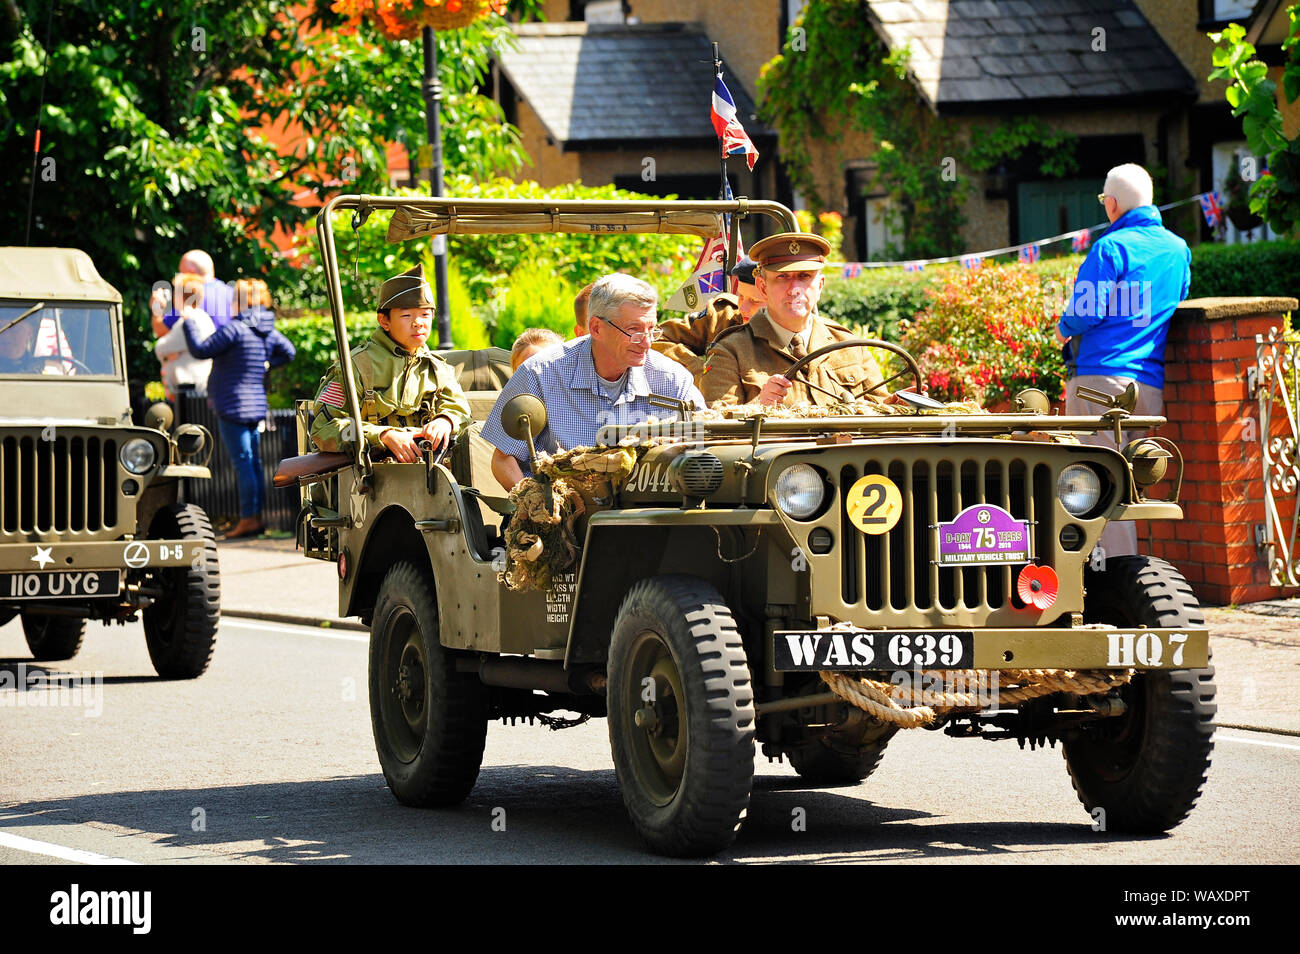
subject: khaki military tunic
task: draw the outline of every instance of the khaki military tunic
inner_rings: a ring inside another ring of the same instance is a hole
[[[456,370],[425,348],[413,354],[400,347],[381,329],[377,329],[370,339],[351,351],[354,380],[361,406],[362,435],[370,447],[381,447],[380,435],[388,428],[421,428],[435,417],[445,415],[452,423],[452,440],[460,435],[471,423],[470,405],[458,382]],[[349,451],[353,442],[347,438],[351,423],[339,378],[340,368],[336,362],[326,374],[312,408],[310,434],[317,447],[325,451]]]
[[[739,306],[739,300],[733,295],[724,293],[718,296],[705,308],[682,319],[674,319],[662,322],[658,326],[664,333],[664,337],[653,345],[654,349],[682,365],[693,375],[696,386],[700,387],[705,355],[710,344],[719,334],[728,329],[744,323]]]
[[[718,338],[706,357],[700,388],[710,406],[755,403],[764,385],[773,374],[783,374],[797,359],[789,349],[779,344],[781,337],[767,309],[763,308],[746,324]],[[798,378],[805,377],[814,384],[837,394],[847,390],[858,398],[866,387],[881,383],[882,375],[869,349],[853,347],[832,352],[803,368],[786,397],[785,404],[812,403],[821,406],[834,403],[835,397],[808,387]],[[809,353],[834,342],[858,337],[853,332],[814,313],[805,350]],[[885,387],[872,393],[882,398],[887,396]]]

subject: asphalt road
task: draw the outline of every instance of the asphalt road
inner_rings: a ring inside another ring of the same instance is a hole
[[[627,820],[613,772],[604,720],[557,733],[541,727],[492,725],[479,784],[463,806],[451,811],[421,811],[399,807],[387,791],[374,754],[366,695],[366,636],[241,620],[225,621],[211,670],[196,682],[161,682],[153,676],[139,625],[108,628],[92,623],[81,654],[61,671],[102,675],[102,685],[77,693],[37,690],[20,693],[5,684],[33,673],[18,622],[0,629],[0,863],[59,864],[109,860],[143,863],[653,863],[665,861],[645,852]],[[1134,864],[1207,863],[1291,864],[1300,852],[1300,738],[1224,729],[1219,731],[1207,788],[1190,819],[1168,836],[1133,838],[1094,832],[1069,783],[1059,750],[1021,751],[1014,742],[959,740],[920,730],[896,736],[876,774],[863,785],[820,790],[807,788],[787,765],[760,759],[750,814],[736,845],[713,860],[724,863],[806,862]]]

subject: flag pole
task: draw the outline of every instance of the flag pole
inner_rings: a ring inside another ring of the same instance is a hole
[[[738,220],[733,221],[732,216],[725,216],[724,221],[731,227],[727,229],[728,239],[724,246],[723,277],[723,288],[728,287],[730,269],[734,261],[736,252],[736,240],[735,231],[738,227]],[[723,141],[719,136],[720,173],[721,177],[719,195],[720,199],[725,198],[728,187],[726,157]],[[718,42],[712,42],[713,72],[710,82],[711,96],[722,71],[722,64]]]

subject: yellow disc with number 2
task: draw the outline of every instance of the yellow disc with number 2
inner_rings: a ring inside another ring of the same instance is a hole
[[[848,516],[852,523],[865,533],[875,535],[886,533],[897,524],[902,514],[902,498],[898,487],[888,478],[882,475],[867,475],[856,481],[847,492],[845,504]]]

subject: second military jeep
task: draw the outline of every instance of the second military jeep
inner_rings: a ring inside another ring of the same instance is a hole
[[[160,677],[193,679],[206,670],[213,651],[220,613],[219,567],[213,532],[204,510],[179,498],[181,477],[207,478],[212,436],[201,426],[189,424],[172,429],[172,412],[164,403],[150,408],[145,426],[133,426],[127,381],[121,295],[99,275],[88,255],[77,249],[0,247],[0,425],[0,624],[19,614],[29,649],[38,662],[73,658],[82,644],[87,619],[124,622],[142,614],[148,652]]]
[[[337,562],[341,615],[358,616],[371,627],[369,690],[375,743],[385,778],[399,802],[417,806],[449,806],[466,798],[478,775],[488,721],[563,712],[606,717],[617,775],[632,823],[652,849],[677,856],[713,853],[733,841],[747,813],[757,751],[789,762],[810,783],[865,780],[900,727],[923,724],[955,736],[1061,744],[1079,799],[1106,831],[1157,832],[1179,825],[1200,794],[1212,747],[1214,691],[1207,630],[1191,589],[1171,564],[1146,556],[1095,558],[1094,547],[1109,520],[1180,518],[1178,450],[1159,438],[1124,443],[1124,453],[1077,443],[1079,433],[1154,429],[1164,420],[1131,415],[1133,395],[1097,395],[1097,416],[1056,417],[1038,392],[1023,394],[1017,414],[962,413],[915,395],[899,413],[797,418],[749,411],[728,419],[679,408],[676,422],[606,426],[600,442],[634,449],[632,473],[592,498],[577,527],[578,557],[544,592],[509,589],[498,527],[512,508],[490,476],[487,449],[473,431],[449,461],[402,464],[372,460],[364,449],[298,470],[305,487],[299,542],[310,556]],[[345,196],[332,200],[317,219],[345,382],[352,382],[330,213],[393,210],[390,239],[452,232],[701,230],[719,213],[768,215],[787,231],[796,227],[788,209],[766,202],[514,202]],[[525,397],[499,411],[506,430],[526,439],[544,429],[546,409]],[[502,375],[482,374],[469,395],[479,421],[489,412]],[[910,355],[875,340],[832,345],[890,349],[919,393],[922,377]],[[1178,470],[1170,500],[1146,499],[1146,490]],[[491,364],[491,355],[451,354],[463,366]],[[347,402],[360,433],[356,393]]]

